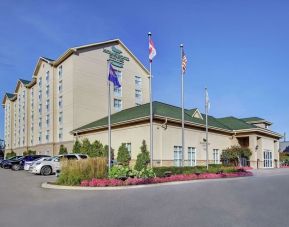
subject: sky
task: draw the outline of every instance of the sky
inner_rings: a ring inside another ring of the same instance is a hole
[[[152,31],[152,36],[157,52],[152,68],[153,78],[153,99],[179,106],[181,102],[180,57],[180,44],[183,42],[188,61],[185,77],[185,108],[199,108],[203,113],[204,109],[204,87],[208,88],[211,105],[210,114],[216,117],[234,116],[239,117],[247,117],[258,116],[266,119],[274,123],[272,129],[282,134],[286,131],[289,138],[289,93],[287,89],[289,82],[289,1],[283,0],[183,0],[174,1],[152,0],[140,1],[130,0],[116,1],[112,0],[108,1],[64,1],[30,1],[0,0],[0,93],[2,98],[6,92],[14,92],[18,78],[31,80],[33,71],[39,57],[43,56],[55,59],[66,51],[70,47],[112,39],[120,38],[131,51],[148,67],[148,40],[147,33]],[[4,112],[2,107],[0,113],[0,139],[4,134]]]

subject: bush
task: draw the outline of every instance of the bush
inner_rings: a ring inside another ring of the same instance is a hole
[[[88,155],[91,157],[104,157],[105,152],[104,147],[102,143],[99,142],[101,141],[96,140],[90,145],[90,149],[88,150],[90,150]]]
[[[118,150],[117,158],[117,162],[122,165],[124,166],[128,166],[131,159],[129,152],[125,144],[126,143],[122,143]]]
[[[23,152],[23,156],[32,155],[36,155],[36,151],[32,150],[28,150],[28,151]]]
[[[127,166],[117,165],[111,168],[109,172],[109,178],[114,179],[125,179],[131,177],[135,177],[137,175],[137,171],[133,170]]]
[[[57,183],[63,185],[80,185],[81,181],[85,180],[89,180],[94,178],[98,178],[102,179],[107,177],[107,162],[106,158],[101,158],[97,157],[99,158],[92,158],[80,160],[69,160],[65,159],[61,161],[61,172],[59,178],[57,179]]]
[[[73,148],[72,152],[75,153],[81,153],[81,145],[82,147],[81,141],[80,143],[78,139],[77,139],[74,144],[73,147]]]
[[[240,158],[244,158],[249,159],[252,154],[251,150],[249,148],[245,147],[236,146],[232,146],[224,150],[223,151],[221,155],[221,161],[224,162],[231,164],[235,165],[233,166],[238,166]]]
[[[140,171],[145,168],[147,168],[147,167],[150,162],[150,156],[148,151],[147,150],[147,146],[145,140],[143,140],[142,143],[142,145],[140,149],[141,149],[141,153],[137,155],[137,158],[136,163],[134,167],[134,169]]]
[[[8,153],[7,152],[5,157],[6,159],[16,156],[16,153],[12,150],[12,151]]]
[[[67,154],[68,152],[66,147],[62,144],[61,143],[59,151],[59,155]]]
[[[141,178],[145,179],[148,178],[152,178],[156,177],[156,174],[155,174],[153,169],[151,168],[144,168],[137,173],[137,178]]]

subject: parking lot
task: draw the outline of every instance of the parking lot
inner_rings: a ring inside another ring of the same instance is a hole
[[[56,180],[55,176],[46,177],[33,175],[24,171],[15,171],[0,169],[0,227],[12,227],[19,226],[24,227],[45,226],[66,227],[79,227],[104,226],[108,227],[121,226],[136,226],[140,227],[155,226],[231,226],[288,226],[289,220],[288,213],[289,195],[289,169],[254,171],[255,176],[235,179],[212,180],[182,184],[116,191],[72,191],[44,189],[40,187],[41,182]]]

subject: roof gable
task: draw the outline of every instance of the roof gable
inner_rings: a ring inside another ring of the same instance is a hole
[[[4,106],[6,102],[7,99],[11,101],[12,101],[16,100],[17,95],[15,94],[9,93],[5,93],[5,94],[2,101],[2,106]]]

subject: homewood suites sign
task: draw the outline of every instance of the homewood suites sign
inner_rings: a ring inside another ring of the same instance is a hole
[[[109,53],[109,59],[112,65],[114,65],[116,67],[123,68],[124,62],[125,61],[129,61],[129,58],[122,55],[122,51],[118,49],[114,46],[113,47],[112,45],[111,50],[107,49],[103,49],[103,52],[107,53],[108,55]]]

